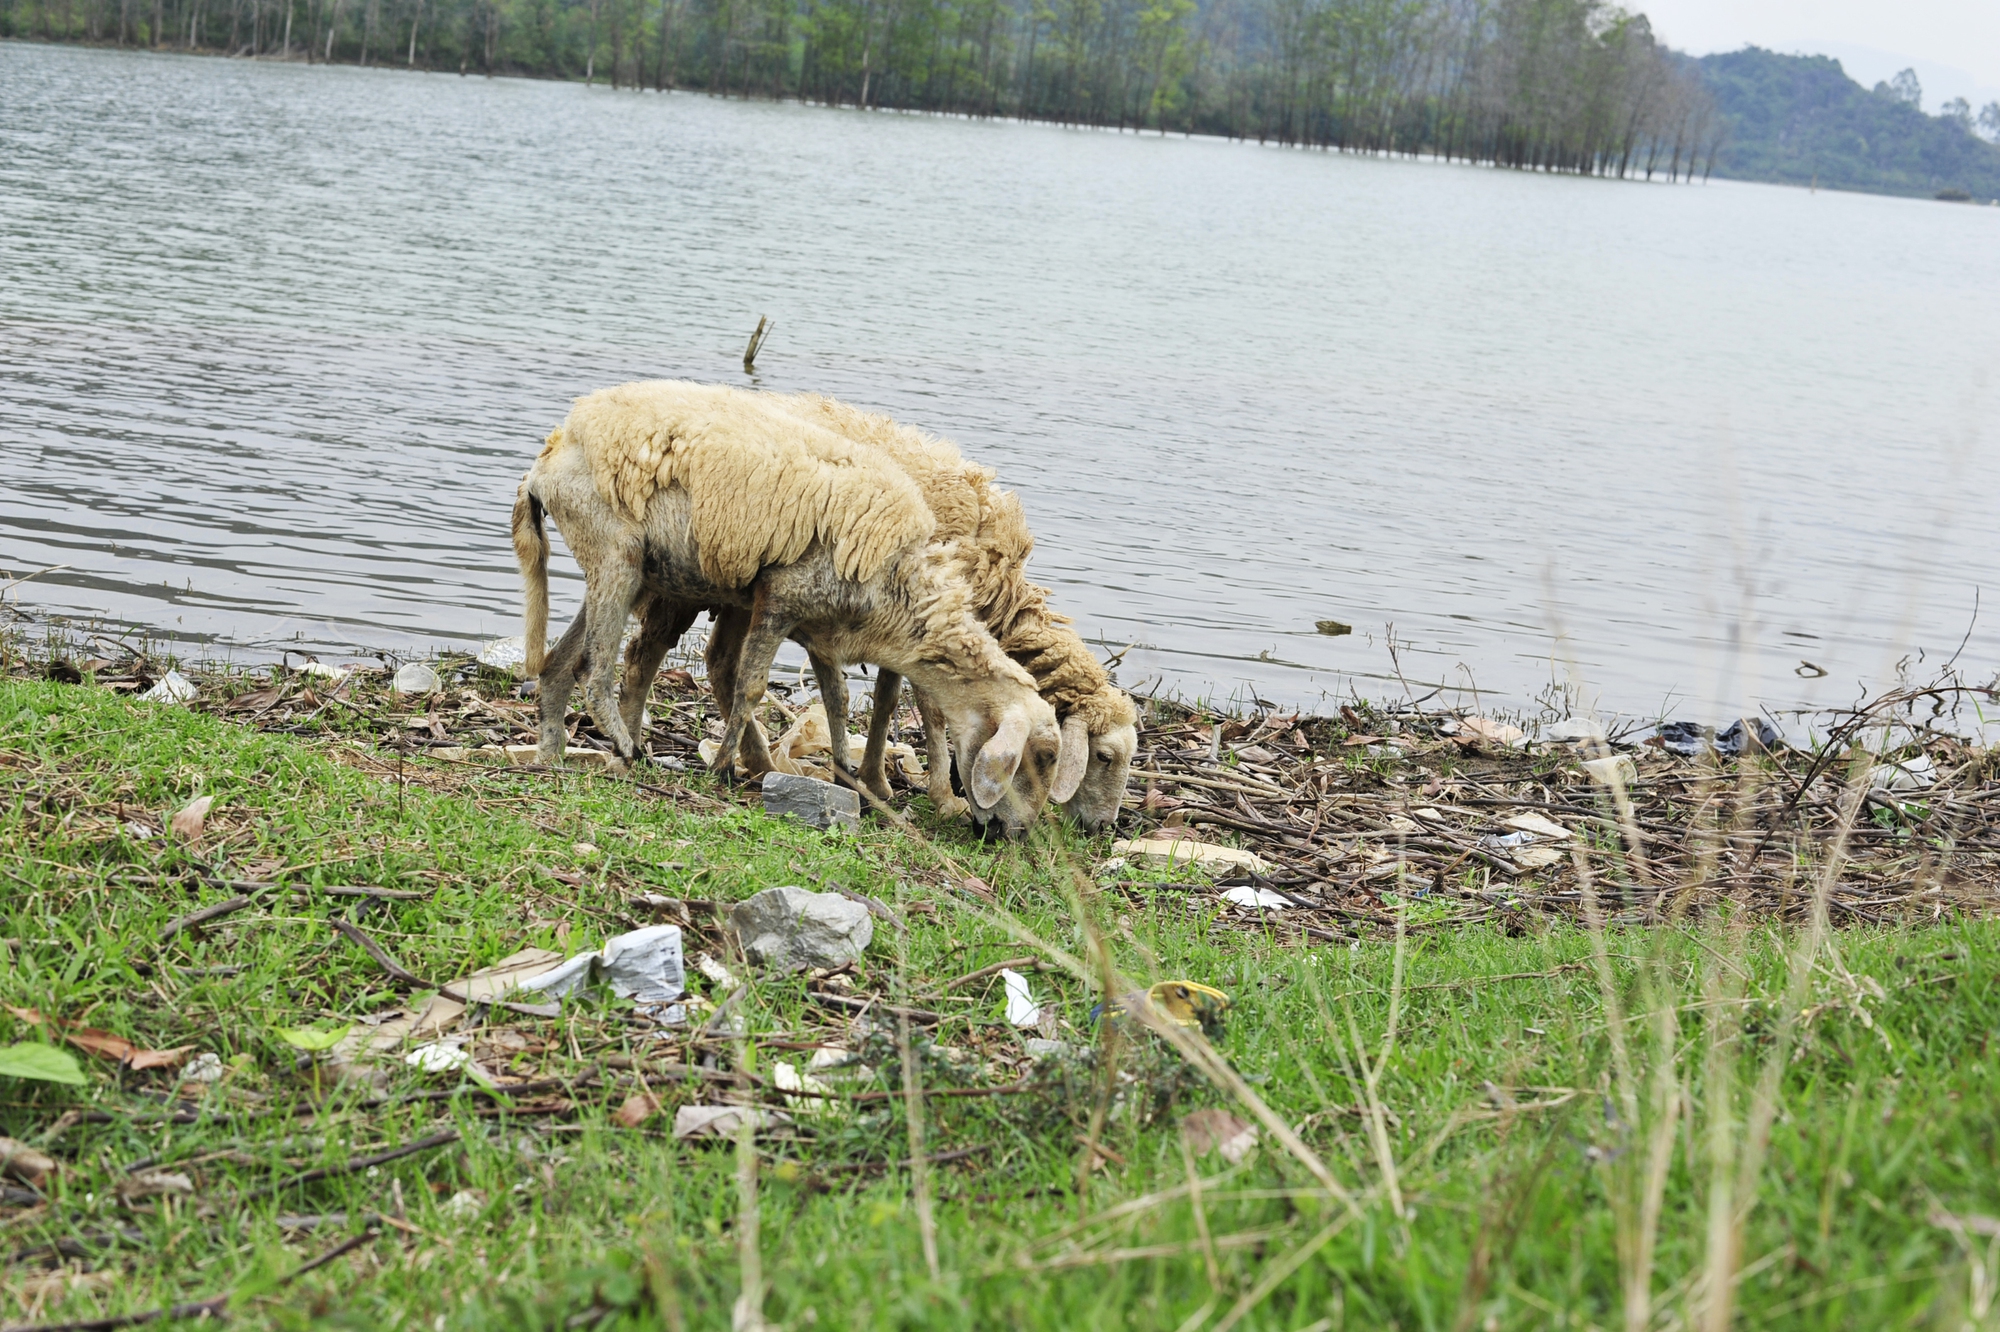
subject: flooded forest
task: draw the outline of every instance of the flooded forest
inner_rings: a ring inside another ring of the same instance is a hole
[[[1200,133],[1350,151],[1426,154],[1528,169],[1686,179],[1706,173],[1720,144],[1720,122],[1690,63],[1657,40],[1646,17],[1592,0],[0,0],[0,36],[456,73],[581,79],[635,92],[677,89],[868,108],[1016,118],[1166,133]]]

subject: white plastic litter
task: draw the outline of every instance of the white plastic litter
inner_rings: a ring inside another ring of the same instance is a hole
[[[578,954],[535,973],[515,980],[510,988],[560,999],[573,996],[592,983],[608,985],[615,994],[643,1005],[671,1004],[686,991],[680,927],[657,924],[611,938],[599,951]],[[669,1023],[686,1019],[678,1005],[661,1016]]]
[[[425,663],[410,662],[401,667],[392,679],[392,690],[399,694],[428,694],[438,692],[441,687],[441,683],[435,671]]]
[[[619,935],[608,941],[602,949],[598,966],[601,980],[611,986],[613,993],[641,1004],[662,1004],[678,999],[685,990],[681,933],[676,925],[657,925]]]
[[[475,1190],[462,1190],[454,1193],[438,1210],[448,1218],[455,1220],[468,1220],[478,1215],[486,1204],[485,1194]]]
[[[1568,828],[1537,813],[1527,812],[1510,817],[1504,821],[1510,827],[1542,837],[1559,840],[1566,839],[1572,835]]]
[[[999,974],[1004,986],[1006,997],[1006,1019],[1014,1027],[1031,1027],[1039,1024],[1041,1009],[1032,997],[1026,977],[1010,969],[1003,969]]]
[[[1223,900],[1234,905],[1252,908],[1282,910],[1292,905],[1288,898],[1272,890],[1250,886],[1239,886],[1228,889],[1221,894]]]
[[[538,974],[519,980],[513,988],[519,992],[528,992],[556,999],[568,998],[578,993],[590,983],[592,971],[597,959],[595,953],[582,953],[565,960]]]
[[[330,666],[315,660],[308,660],[295,668],[297,674],[305,677],[337,681],[345,678],[350,673],[347,668]]]
[[[1606,738],[1606,732],[1600,723],[1589,717],[1574,716],[1556,722],[1543,729],[1542,735],[1545,740],[1561,742],[1603,742]]]
[[[1113,843],[1112,852],[1170,865],[1247,869],[1255,873],[1267,875],[1273,872],[1273,867],[1252,852],[1200,842],[1187,838],[1166,839],[1156,838],[1140,838],[1129,841],[1121,840]]]
[[[1869,782],[1871,789],[1882,791],[1914,790],[1929,787],[1935,780],[1934,764],[1928,754],[1920,754],[1912,758],[1878,765],[1870,769]]]
[[[1600,784],[1609,787],[1628,787],[1636,784],[1638,777],[1637,766],[1629,755],[1618,754],[1585,761],[1581,766]]]
[[[192,700],[198,693],[197,687],[174,669],[170,669],[156,684],[138,697],[143,700],[180,704]]]
[[[781,1112],[763,1110],[753,1107],[714,1105],[684,1105],[676,1109],[674,1135],[677,1139],[733,1136],[744,1123],[747,1117],[753,1132],[790,1122],[788,1117]]]
[[[774,1064],[772,1072],[774,1085],[783,1093],[800,1093],[787,1098],[794,1109],[807,1114],[823,1114],[838,1107],[838,1102],[832,1098],[833,1087],[819,1079],[801,1073],[793,1064],[781,1061]]]
[[[525,661],[525,640],[520,635],[490,641],[483,645],[475,657],[482,665],[516,674]]]
[[[740,982],[726,966],[712,955],[704,951],[696,955],[695,961],[696,969],[713,984],[724,990],[734,989]]]
[[[194,1057],[181,1071],[182,1081],[207,1084],[218,1082],[224,1075],[225,1067],[219,1056],[211,1052],[202,1052]]]
[[[406,1064],[423,1072],[437,1073],[453,1071],[462,1068],[470,1062],[470,1054],[458,1044],[443,1041],[421,1045],[408,1053],[403,1060]]]

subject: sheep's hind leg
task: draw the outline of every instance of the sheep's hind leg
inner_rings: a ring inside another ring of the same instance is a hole
[[[546,656],[542,671],[537,679],[538,723],[538,763],[552,767],[562,761],[567,742],[566,713],[579,669],[588,669],[584,654],[587,614],[580,611],[570,626]]]
[[[873,701],[866,747],[862,761],[859,779],[876,798],[885,801],[890,799],[891,791],[886,774],[886,749],[888,733],[901,698],[903,679],[898,673],[879,667]]]
[[[592,717],[613,746],[614,758],[606,767],[621,772],[637,757],[636,743],[621,714],[616,689],[620,639],[642,587],[636,558],[624,567],[604,571],[590,584],[586,596],[587,630],[585,636],[585,655],[589,665],[585,678],[585,700]]]
[[[969,802],[953,793],[951,779],[952,762],[944,714],[924,690],[919,688],[914,690],[918,707],[924,721],[928,764],[928,791],[933,803],[943,816],[952,817],[970,813]]]
[[[829,744],[831,760],[839,771],[853,776],[854,769],[849,751],[847,728],[847,691],[845,677],[840,663],[808,648],[808,654],[819,690],[829,729]]]
[[[643,745],[645,706],[660,665],[698,614],[698,610],[652,597],[641,608],[641,632],[628,648],[620,699],[621,717],[637,745]]]

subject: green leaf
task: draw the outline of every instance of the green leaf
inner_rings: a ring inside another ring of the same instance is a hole
[[[88,1081],[75,1058],[65,1051],[41,1043],[20,1043],[0,1049],[0,1076],[29,1079],[73,1085],[85,1085]]]
[[[320,1052],[331,1048],[347,1035],[351,1028],[351,1024],[345,1024],[333,1029],[308,1028],[278,1028],[275,1033],[287,1043],[299,1049],[310,1052]]]

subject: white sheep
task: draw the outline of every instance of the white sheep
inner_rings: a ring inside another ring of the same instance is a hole
[[[1061,760],[1049,794],[1081,825],[1092,830],[1111,824],[1119,814],[1137,744],[1136,709],[1064,617],[1047,607],[1048,590],[1028,581],[1025,565],[1034,545],[1017,497],[995,486],[992,471],[963,459],[954,445],[884,417],[820,395],[772,395],[772,400],[790,414],[888,454],[913,479],[936,522],[934,539],[945,544],[958,574],[969,586],[973,608],[1008,655],[1029,671],[1042,697],[1053,706],[1062,726]],[[886,670],[878,679],[872,720],[860,776],[880,798],[888,795],[884,757],[889,723],[899,699],[901,680]],[[940,808],[953,808],[940,716],[920,686],[916,692],[931,744],[929,792]],[[827,705],[836,762],[845,763],[844,691],[837,662],[816,657],[814,664]]]
[[[751,393],[671,381],[649,381],[580,397],[522,481],[514,509],[514,540],[526,587],[526,670],[536,675],[545,669],[548,549],[541,516],[553,517],[587,578],[585,613],[557,652],[566,670],[584,669],[586,705],[624,763],[638,757],[634,731],[646,686],[664,654],[699,609],[728,612],[711,641],[711,684],[728,720],[714,769],[732,776],[739,749],[754,773],[769,764],[751,719],[780,643],[796,635],[841,660],[870,661],[911,679],[944,713],[974,810],[1012,837],[1024,834],[1044,795],[1059,761],[1061,738],[1053,710],[970,610],[967,588],[932,535],[935,523],[914,482],[879,451],[799,420]],[[612,683],[619,636],[635,608],[645,621],[628,666],[623,710]]]

